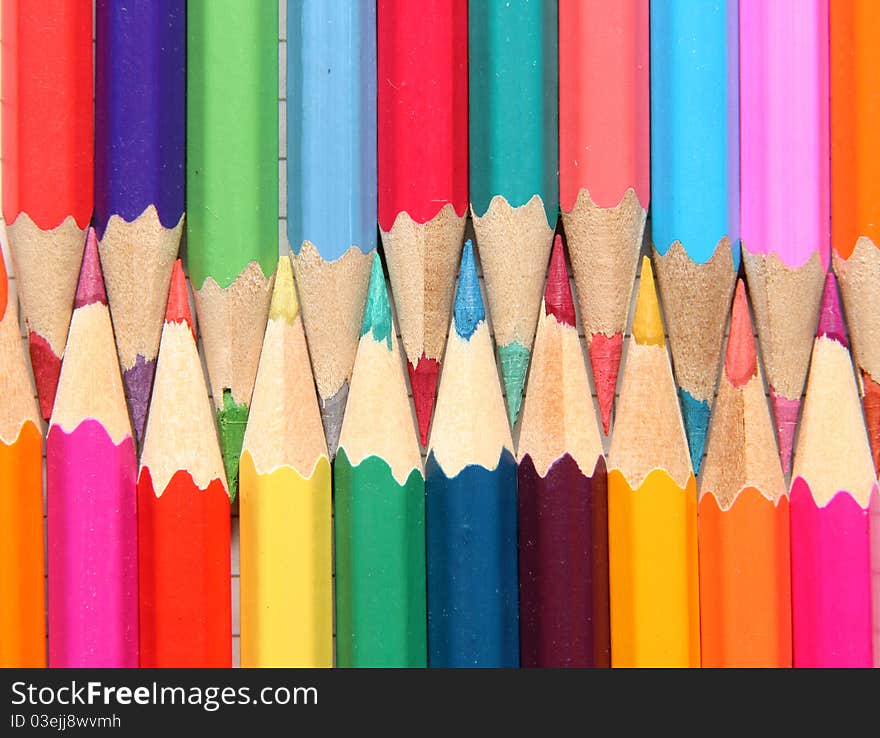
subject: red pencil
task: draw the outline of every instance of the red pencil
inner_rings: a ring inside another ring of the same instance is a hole
[[[146,428],[138,484],[141,667],[231,667],[230,499],[200,359],[196,347],[191,314],[180,259],[173,270],[151,404]]]
[[[3,211],[15,264],[22,308],[29,334],[32,364],[43,418],[50,419],[82,259],[86,228],[91,218],[93,197],[93,120],[92,2],[88,0],[3,0],[2,89]]]
[[[456,272],[460,256],[468,201],[468,113],[467,30],[468,12],[466,0],[378,0],[378,199],[379,223],[405,349],[422,444],[426,444],[435,397],[440,360],[445,347]]]

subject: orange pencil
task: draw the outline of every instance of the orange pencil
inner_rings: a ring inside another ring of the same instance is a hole
[[[839,281],[856,364],[860,375],[864,409],[875,467],[880,466],[880,312],[876,308],[880,291],[880,177],[880,142],[874,122],[880,117],[880,33],[880,4],[873,0],[845,0],[832,3],[830,8],[831,134],[831,152],[832,262]]]
[[[740,279],[736,287],[725,360],[717,396],[700,486],[699,515],[699,557],[702,666],[707,667],[788,667],[792,665],[789,544],[789,504],[761,373],[757,364],[755,340],[744,284]]]
[[[46,655],[42,497],[42,436],[37,403],[20,332],[17,304],[14,296],[9,294],[2,247],[0,247],[0,399],[0,502],[3,512],[0,516],[0,667],[45,667]]]

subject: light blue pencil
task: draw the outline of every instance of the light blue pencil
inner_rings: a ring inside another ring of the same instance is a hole
[[[294,253],[293,261],[330,458],[335,455],[358,338],[371,268],[371,255],[377,244],[376,97],[376,12],[374,0],[288,0],[287,34],[287,210],[288,238]]]
[[[723,334],[739,262],[738,79],[737,0],[671,0],[651,4],[651,198],[654,255],[687,437],[694,470],[699,471],[718,372]]]

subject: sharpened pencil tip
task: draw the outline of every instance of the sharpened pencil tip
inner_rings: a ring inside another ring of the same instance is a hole
[[[557,234],[552,251],[544,297],[546,314],[554,316],[559,323],[575,327],[576,321],[574,303],[569,282],[565,254],[561,237]]]
[[[173,267],[171,278],[165,319],[165,323],[186,322],[195,337],[193,323],[189,303],[186,283],[181,260],[177,259]]]
[[[729,334],[724,363],[725,374],[733,386],[738,388],[744,386],[749,380],[757,375],[757,358],[754,331],[749,311],[748,301],[743,280],[738,279],[731,312]]]
[[[378,253],[374,253],[369,284],[361,329],[361,337],[371,332],[377,342],[385,342],[389,351],[392,347],[392,323],[390,303],[381,261]]]
[[[285,254],[280,257],[277,265],[274,285],[269,314],[269,320],[283,320],[290,325],[294,323],[299,312],[299,307],[291,263],[289,255]]]
[[[465,339],[470,339],[480,322],[485,321],[486,316],[479,285],[472,242],[469,238],[465,243],[463,249],[454,305],[454,317],[455,329],[459,336]]]
[[[636,343],[643,345],[656,345],[661,347],[665,346],[663,326],[658,298],[650,259],[646,255],[642,260],[642,269],[633,322],[632,333]]]
[[[97,245],[97,239],[95,229],[91,226],[88,232],[74,303],[74,309],[95,303],[108,304],[103,279]]]
[[[838,342],[848,348],[847,333],[843,317],[836,278],[832,272],[828,272],[826,276],[819,317],[816,336],[829,338]]]

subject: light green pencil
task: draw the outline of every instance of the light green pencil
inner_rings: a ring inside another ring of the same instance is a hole
[[[188,4],[187,91],[187,258],[218,422],[221,446],[230,492],[234,496],[237,486],[240,453],[271,297],[273,272],[278,256],[278,3],[269,1],[245,2],[238,0],[190,0]]]

